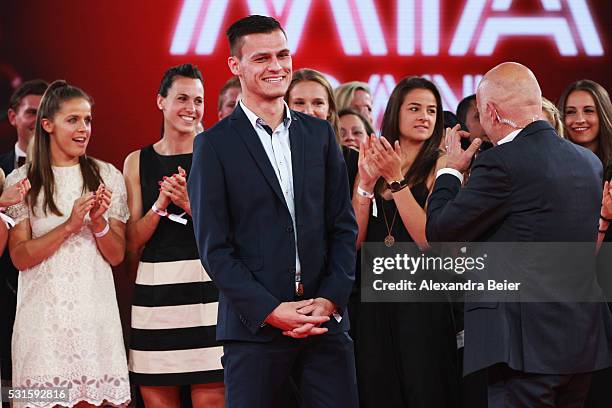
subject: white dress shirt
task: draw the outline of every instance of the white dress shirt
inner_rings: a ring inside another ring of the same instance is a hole
[[[292,121],[289,108],[283,100],[284,106],[285,117],[279,126],[273,130],[271,136],[263,127],[268,125],[246,106],[243,101],[239,101],[240,105],[254,129],[260,140],[277,177],[292,219],[295,245],[295,252],[296,256],[295,263],[296,273],[295,277],[296,283],[301,281],[301,268],[297,246],[297,231],[295,219],[295,210],[292,163],[289,134],[289,128]]]

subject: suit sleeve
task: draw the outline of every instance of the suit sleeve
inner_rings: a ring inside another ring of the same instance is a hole
[[[331,127],[327,123],[328,141],[328,149],[326,161],[325,200],[325,219],[327,238],[327,250],[328,256],[325,275],[317,292],[317,297],[322,297],[333,302],[340,308],[345,308],[355,279],[357,225],[350,199],[347,170],[340,150]]]
[[[433,191],[428,201],[426,231],[427,240],[431,242],[443,242],[472,241],[477,239],[506,216],[508,211],[508,201],[511,191],[511,182],[509,174],[504,164],[494,150],[484,153],[475,161],[467,184],[462,190],[460,180],[455,175],[444,174],[436,179]]]
[[[223,166],[213,146],[207,138],[207,134],[201,134],[195,139],[193,161],[188,180],[188,190],[196,240],[201,261],[219,290],[239,315],[242,322],[254,334],[259,330],[264,320],[281,302],[258,282],[242,262],[236,258],[234,248],[231,242],[230,216],[229,209],[231,205],[228,200]]]

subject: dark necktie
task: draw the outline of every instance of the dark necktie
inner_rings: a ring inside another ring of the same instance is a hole
[[[26,160],[26,157],[24,156],[18,156],[17,161],[17,167],[20,167],[24,165]]]

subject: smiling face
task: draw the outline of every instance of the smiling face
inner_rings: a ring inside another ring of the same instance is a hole
[[[340,117],[339,122],[341,142],[342,145],[353,148],[358,150],[361,144],[365,139],[368,136],[363,122],[357,115],[351,114],[347,114]]]
[[[294,85],[290,92],[288,100],[288,104],[291,109],[325,120],[328,119],[329,111],[329,104],[327,92],[324,86],[314,81],[301,81]]]
[[[73,98],[62,102],[58,111],[52,118],[45,118],[41,120],[41,124],[44,130],[49,134],[50,138],[51,160],[53,165],[62,166],[74,164],[78,163],[78,158],[85,154],[86,150],[91,134],[91,104],[87,99],[81,98]]]
[[[18,139],[26,147],[34,135],[36,121],[37,111],[41,101],[42,95],[26,95],[21,101],[16,111],[9,109],[8,114],[9,123],[16,128]]]
[[[283,32],[278,29],[269,33],[250,34],[243,37],[240,56],[231,56],[228,60],[228,64],[233,74],[239,76],[242,88],[242,99],[252,107],[261,102],[273,101],[284,97],[291,81],[292,67],[292,59],[286,43],[286,38]]]
[[[410,143],[422,143],[431,137],[433,133],[436,119],[437,107],[436,99],[434,95],[429,89],[418,88],[412,90],[406,94],[400,109],[399,128],[401,140],[404,140]]]
[[[569,136],[570,140],[575,143],[583,146],[595,152],[597,149],[600,126],[599,117],[593,96],[589,92],[582,90],[576,90],[569,94],[566,101],[564,115],[564,124]]]
[[[202,83],[199,79],[177,76],[174,79],[166,97],[159,95],[157,99],[158,107],[163,111],[164,119],[164,131],[176,132],[180,134],[195,134],[197,125],[201,121],[204,111],[204,91]]]

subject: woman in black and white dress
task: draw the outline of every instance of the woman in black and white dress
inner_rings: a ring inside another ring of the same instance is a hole
[[[163,78],[156,102],[163,115],[163,136],[159,141],[129,155],[124,166],[130,212],[127,235],[129,252],[136,252],[142,249],[137,275],[132,309],[131,338],[129,358],[130,378],[134,384],[139,384],[146,407],[180,407],[179,386],[190,385],[193,407],[222,407],[224,403],[223,373],[221,364],[222,348],[215,340],[218,293],[213,283],[201,265],[196,246],[189,202],[186,190],[186,180],[191,167],[193,142],[197,124],[202,120],[204,90],[200,71],[190,63],[168,69]]]

